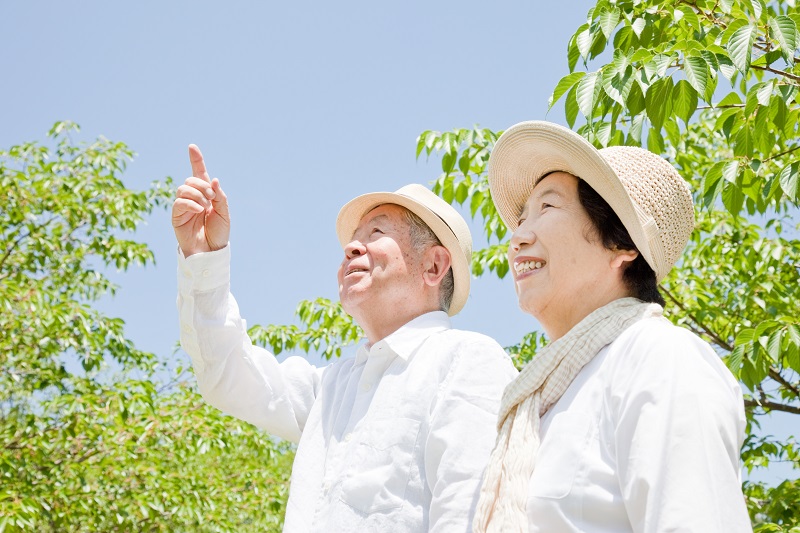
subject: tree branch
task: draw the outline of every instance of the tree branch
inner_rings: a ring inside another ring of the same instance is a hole
[[[773,411],[777,411],[786,412],[792,414],[800,414],[800,407],[792,406],[771,401],[764,399],[759,400],[745,400],[745,406],[753,408],[759,407]]]
[[[766,162],[783,156],[798,150],[800,150],[800,145],[797,146],[780,153],[765,159],[764,158],[764,162]]]
[[[710,337],[720,346],[729,352],[733,351],[733,346],[719,337],[716,333],[712,331],[702,323],[690,312],[687,309],[671,292],[662,286],[660,288],[674,304],[678,306],[704,333]]]
[[[772,379],[788,389],[793,392],[796,396],[800,397],[800,389],[792,384],[783,377],[776,368],[770,367],[769,371],[769,375]]]
[[[796,75],[777,69],[767,66],[761,66],[751,65],[751,68],[765,71],[782,76],[795,82],[800,83],[800,76]]]

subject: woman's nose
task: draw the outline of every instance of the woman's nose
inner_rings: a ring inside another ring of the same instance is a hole
[[[531,224],[527,220],[518,226],[518,228],[513,233],[510,240],[510,246],[516,253],[520,250],[522,246],[533,244],[537,240]]]

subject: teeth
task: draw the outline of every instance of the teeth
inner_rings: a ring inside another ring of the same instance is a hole
[[[516,264],[515,267],[516,272],[519,274],[533,270],[541,269],[544,263],[540,261],[524,261]]]

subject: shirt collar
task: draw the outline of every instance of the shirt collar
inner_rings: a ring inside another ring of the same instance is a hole
[[[418,316],[388,336],[371,346],[365,343],[360,346],[356,355],[355,364],[364,363],[368,357],[389,352],[394,355],[407,360],[414,352],[430,335],[451,328],[450,319],[445,311],[435,311]]]

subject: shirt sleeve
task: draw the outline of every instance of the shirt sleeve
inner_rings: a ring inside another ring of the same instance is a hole
[[[470,531],[484,470],[495,443],[497,416],[504,387],[518,374],[505,351],[498,344],[489,338],[477,336],[457,345],[459,352],[453,360],[453,366],[442,387],[439,400],[432,415],[424,452],[425,475],[432,495],[429,517],[429,532]]]
[[[181,331],[181,345],[192,360],[201,394],[207,402],[223,411],[253,424],[277,436],[295,442],[299,440],[320,385],[322,370],[314,367],[301,357],[290,357],[280,364],[270,352],[253,344],[247,334],[246,322],[241,318],[237,304],[230,292],[230,245],[215,252],[193,254],[187,259],[178,251],[178,295],[177,302]]]
[[[635,532],[692,531],[727,533],[752,531],[741,488],[739,457],[745,423],[741,389],[707,343],[682,328],[670,327],[645,331],[632,341],[614,384],[611,403],[616,426],[614,430],[619,482],[628,516]]]

